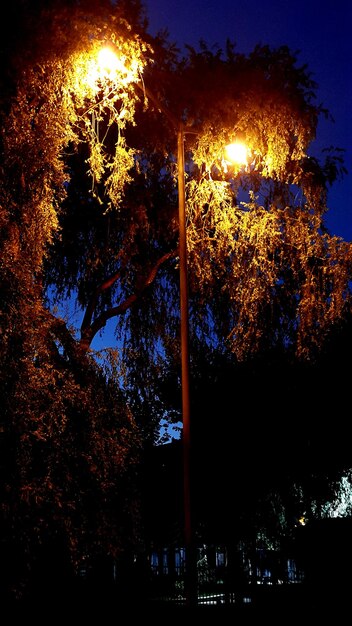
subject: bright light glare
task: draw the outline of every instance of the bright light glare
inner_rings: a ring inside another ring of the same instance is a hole
[[[129,50],[126,44],[126,49],[119,50],[115,50],[113,46],[105,46],[97,50],[93,55],[90,50],[80,54],[75,58],[75,71],[72,83],[72,91],[76,94],[88,98],[92,98],[106,88],[112,90],[117,94],[118,90],[123,93],[125,88],[131,83],[139,82],[143,69],[143,65],[139,56],[134,52],[133,47]]]
[[[98,51],[97,62],[100,80],[107,79],[118,81],[122,84],[126,85],[137,80],[140,72],[138,61],[132,57],[127,58],[125,54],[117,54],[111,47],[107,46]]]
[[[247,165],[248,154],[247,153],[247,148],[244,144],[237,142],[229,144],[225,147],[226,161],[240,165]]]
[[[104,47],[99,51],[98,56],[98,63],[100,68],[102,72],[110,74],[110,73],[115,72],[120,69],[121,63],[116,55],[112,49],[108,47]]]

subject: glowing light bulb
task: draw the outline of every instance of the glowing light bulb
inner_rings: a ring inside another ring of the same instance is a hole
[[[109,74],[117,71],[120,67],[121,63],[115,53],[112,49],[108,47],[104,47],[99,51],[98,56],[98,64],[101,70],[105,73]]]
[[[240,165],[247,165],[248,153],[247,148],[244,144],[239,142],[228,144],[225,148],[225,155],[226,161]]]

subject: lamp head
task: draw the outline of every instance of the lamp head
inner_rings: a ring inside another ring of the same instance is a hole
[[[225,160],[230,163],[238,165],[248,165],[248,152],[247,148],[245,144],[240,142],[234,142],[226,145],[225,150]]]
[[[110,73],[117,70],[119,64],[118,62],[118,58],[116,54],[111,47],[105,46],[99,50],[98,55],[98,64],[102,72]]]

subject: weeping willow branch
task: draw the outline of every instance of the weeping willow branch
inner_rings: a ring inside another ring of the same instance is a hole
[[[108,309],[102,313],[92,322],[92,318],[98,296],[105,290],[111,287],[119,278],[119,272],[112,276],[98,287],[90,303],[87,308],[81,328],[81,336],[80,345],[83,350],[88,350],[91,343],[94,337],[106,324],[109,319],[124,313],[140,298],[142,294],[153,282],[161,265],[171,258],[176,256],[179,252],[174,250],[162,256],[156,263],[145,278],[141,282],[139,288],[118,305]]]

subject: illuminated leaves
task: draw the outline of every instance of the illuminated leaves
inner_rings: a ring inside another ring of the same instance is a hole
[[[109,199],[107,203],[109,207],[119,207],[123,198],[124,190],[131,179],[130,171],[134,166],[134,152],[126,144],[123,134],[127,124],[134,124],[135,107],[140,98],[140,93],[135,85],[140,83],[142,74],[147,61],[147,53],[151,53],[152,49],[136,36],[118,37],[111,32],[109,46],[110,55],[114,63],[110,68],[100,64],[99,56],[104,49],[101,39],[84,52],[72,57],[70,61],[70,71],[66,76],[66,88],[68,113],[72,126],[76,131],[76,142],[84,141],[89,146],[90,154],[88,159],[89,173],[93,182],[92,192],[97,194],[96,183],[104,182],[104,193]],[[115,146],[115,150],[111,150],[111,141]]]
[[[110,170],[111,172],[106,181],[106,190],[110,199],[110,204],[114,207],[119,207],[123,198],[123,193],[125,186],[129,184],[133,179],[131,173],[131,171],[135,164],[134,159],[134,151],[131,149],[127,149],[125,142],[121,137],[116,145],[114,159],[110,164]]]
[[[140,439],[135,422],[120,393],[118,381],[104,374],[93,358],[81,350],[71,329],[61,320],[50,315],[43,305],[43,263],[54,238],[59,238],[59,218],[71,176],[67,155],[74,153],[85,143],[89,148],[82,170],[92,172],[93,191],[104,184],[112,205],[119,206],[133,161],[134,152],[127,147],[123,132],[128,124],[133,124],[135,98],[126,72],[120,72],[118,80],[87,87],[81,92],[85,78],[82,69],[88,57],[97,47],[97,37],[102,31],[97,24],[89,26],[89,16],[81,16],[79,29],[74,15],[68,25],[63,11],[49,22],[58,26],[61,17],[63,29],[54,33],[45,31],[39,19],[31,50],[19,57],[8,100],[2,97],[1,109],[0,262],[2,306],[0,316],[1,351],[0,384],[1,421],[1,504],[0,511],[4,542],[14,540],[24,559],[34,557],[37,545],[58,534],[74,562],[82,554],[92,553],[99,540],[104,541],[105,549],[112,554],[120,551],[127,536],[132,540],[138,523],[137,504],[134,482]],[[146,46],[130,32],[130,38],[115,36],[112,41],[121,48],[132,76],[140,78]],[[67,36],[68,27],[75,33],[77,38]],[[17,577],[22,576],[19,563]]]
[[[234,203],[228,185],[205,176],[197,185],[193,180],[188,185],[189,224],[188,228],[189,274],[191,287],[197,302],[205,311],[209,311],[209,302],[213,302],[214,312],[217,308],[215,298],[219,304],[219,319],[215,325],[220,337],[226,332],[228,345],[240,360],[261,349],[269,337],[274,340],[271,330],[276,328],[282,342],[296,345],[297,354],[308,358],[321,343],[328,330],[342,316],[348,294],[348,287],[352,266],[351,245],[336,237],[332,237],[321,230],[321,217],[304,206],[283,208],[273,203],[267,209],[259,204],[253,193],[249,202]]]

